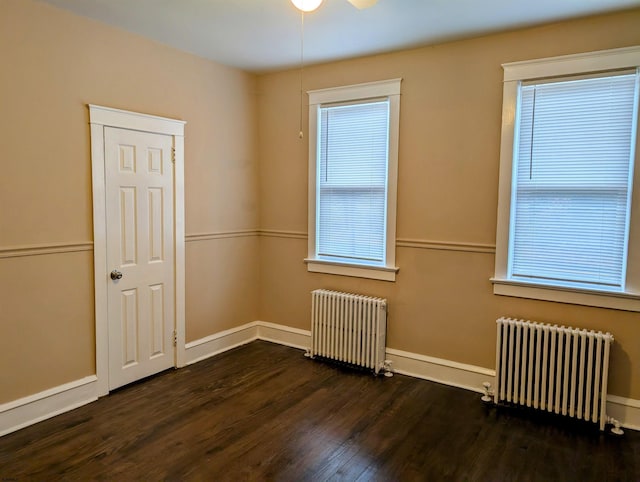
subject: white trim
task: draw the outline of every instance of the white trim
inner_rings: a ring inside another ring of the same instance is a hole
[[[339,263],[332,261],[316,259],[305,259],[304,261],[307,265],[308,272],[313,272],[338,275],[372,279],[386,281],[395,281],[396,275],[400,268],[394,267],[360,266],[356,265]]]
[[[640,400],[631,399],[608,394],[607,397],[607,407],[606,409],[607,415],[619,421],[623,427],[634,430],[640,431]]]
[[[505,82],[511,81],[568,75],[576,75],[584,73],[636,67],[640,64],[640,46],[629,47],[568,55],[502,64]]]
[[[495,370],[390,348],[386,348],[386,357],[392,361],[392,370],[396,373],[439,383],[484,394],[482,383],[488,382],[495,386]],[[193,363],[255,340],[263,340],[305,350],[310,348],[311,332],[278,324],[261,321],[256,321],[187,344],[189,363]],[[607,414],[616,419],[626,428],[640,431],[640,400],[631,399],[608,394],[607,399]]]
[[[0,436],[4,435],[97,400],[98,396],[98,381],[96,376],[92,375],[33,395],[0,405]],[[192,364],[256,340],[263,340],[305,350],[310,346],[311,335],[310,331],[262,321],[255,321],[186,344],[186,364]],[[386,348],[386,355],[392,362],[392,369],[397,373],[482,393],[482,383],[487,381],[495,385],[495,370],[390,348]],[[640,400],[631,399],[608,394],[607,399],[607,414],[616,419],[626,428],[640,431]]]
[[[515,281],[508,278],[508,267],[509,239],[510,235],[514,150],[514,135],[519,87],[522,81],[553,77],[617,70],[640,66],[640,45],[624,48],[607,50],[503,64],[504,73],[501,140],[496,241],[495,271],[492,279],[494,294],[499,295],[558,302],[638,312],[640,308],[640,293],[636,293],[640,282],[636,267],[638,261],[631,253],[635,234],[640,230],[638,219],[634,214],[638,196],[632,195],[634,204],[631,208],[631,215],[629,239],[629,255],[627,259],[626,280],[626,292],[620,293],[590,290],[572,289]]]
[[[495,370],[475,366],[395,349],[386,348],[387,357],[393,362],[392,367],[394,372],[439,383],[480,393],[484,393],[482,384],[488,381],[493,384],[495,380]]]
[[[176,346],[174,363],[177,368],[185,365],[185,259],[184,188],[184,131],[185,121],[154,116],[88,104],[91,130],[91,143],[94,255],[95,318],[96,328],[96,369],[98,396],[106,395],[109,391],[107,295],[108,272],[106,250],[106,205],[104,131],[105,127],[115,127],[173,136],[173,148],[175,153],[174,172],[174,227],[175,291],[175,314]]]
[[[112,108],[91,104],[89,104],[90,116],[90,123],[95,124],[132,130],[136,130],[182,137],[184,134],[184,128],[186,121],[162,117]]]
[[[286,326],[260,321],[256,321],[226,330],[186,344],[186,365],[192,364],[206,359],[221,353],[257,340],[267,341],[305,350],[309,347],[310,331],[298,329]]]
[[[306,261],[308,271],[388,281],[395,281],[395,276],[398,269],[395,265],[396,261],[397,178],[398,174],[398,158],[401,78],[308,91],[309,101],[308,210],[308,255]],[[316,254],[317,191],[316,181],[317,167],[318,115],[321,104],[363,100],[384,97],[389,101],[387,180],[385,251],[384,270],[375,266],[353,265],[319,259]]]
[[[185,232],[185,190],[184,167],[185,162],[184,147],[184,121],[176,121],[176,123],[167,125],[167,128],[179,128],[174,138],[174,238],[175,286],[175,327],[176,335],[175,366],[179,368],[186,365],[186,287]]]
[[[185,355],[186,365],[188,365],[201,361],[216,355],[251,342],[257,340],[257,326],[258,322],[252,322],[236,327],[187,343],[185,347]]]
[[[95,340],[96,346],[96,371],[98,391],[98,397],[109,393],[108,371],[108,331],[107,308],[107,289],[105,282],[107,274],[106,243],[106,196],[104,162],[104,126],[97,124],[91,124],[91,151],[92,173],[93,219],[94,253]]]
[[[611,293],[560,287],[531,284],[509,280],[491,278],[494,294],[499,295],[566,303],[636,312],[640,312],[640,295],[625,293]]]
[[[511,212],[512,174],[514,134],[518,89],[518,82],[504,82],[503,89],[502,120],[499,177],[496,243],[495,270],[495,279],[505,279],[507,275]]]
[[[327,103],[333,103],[351,101],[396,95],[400,95],[401,78],[363,83],[308,91],[309,99],[309,105],[313,105]]]
[[[193,363],[255,340],[263,340],[305,350],[310,347],[311,335],[310,331],[262,321],[255,321],[187,344],[187,348],[189,363]],[[482,383],[486,381],[494,382],[495,376],[494,370],[395,349],[387,347],[386,355],[393,363],[392,367],[395,372],[410,376],[483,393]]]
[[[400,84],[402,79],[394,79],[394,89],[397,89],[397,93],[389,96],[389,137],[388,142],[389,150],[388,155],[387,178],[387,199],[386,254],[386,267],[395,269],[396,261],[397,210],[398,159],[399,155],[400,91]]]
[[[304,330],[277,324],[261,321],[257,322],[258,331],[257,338],[261,340],[280,344],[303,350],[307,350],[310,346],[311,331],[307,330]]]
[[[93,375],[77,380],[13,401],[0,405],[0,436],[10,433],[71,410],[97,400],[97,377]]]

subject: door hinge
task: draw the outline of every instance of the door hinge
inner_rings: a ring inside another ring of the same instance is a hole
[[[174,164],[176,161],[176,156],[175,147],[172,147],[171,150],[171,159]]]
[[[177,332],[175,329],[173,332],[173,345],[174,347],[177,346]]]

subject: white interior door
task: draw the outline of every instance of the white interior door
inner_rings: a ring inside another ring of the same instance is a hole
[[[109,370],[109,389],[115,388],[166,369],[175,366],[175,350],[174,346],[175,312],[174,213],[174,166],[171,159],[173,136],[109,127],[104,128],[106,222],[106,247],[107,269],[111,271],[107,293]]]

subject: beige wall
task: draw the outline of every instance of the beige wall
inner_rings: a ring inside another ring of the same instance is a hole
[[[186,120],[186,196],[187,342],[257,319],[308,329],[310,290],[325,287],[384,296],[390,300],[389,347],[492,368],[496,317],[505,314],[609,330],[616,335],[610,392],[640,400],[640,318],[639,314],[493,296],[489,277],[493,274],[493,253],[405,247],[405,239],[494,245],[501,96],[501,62],[640,44],[640,10],[378,56],[306,68],[304,81],[309,89],[397,77],[403,77],[398,198],[398,282],[390,283],[308,273],[305,268],[307,216],[307,144],[298,139],[299,96],[297,70],[255,77],[31,0],[0,1],[0,157],[0,328],[0,404],[95,373],[90,153],[87,102]],[[27,249],[27,256],[7,257],[8,248],[46,247],[60,243],[81,243],[75,252],[46,254]],[[268,230],[264,236],[228,233],[257,229]],[[272,230],[290,231],[286,238]]]
[[[186,120],[185,140],[186,230],[188,236],[258,228],[256,142],[256,77],[155,43],[137,36],[30,0],[1,0],[0,11],[0,168],[0,404],[95,373],[93,283],[93,255],[89,245],[78,252],[14,257],[3,257],[7,249],[61,243],[90,243],[92,239],[92,214],[90,146],[87,103],[91,103]],[[255,277],[258,238],[220,238],[192,241],[187,235],[187,341],[193,340],[258,318]]]
[[[640,44],[640,10],[583,19],[388,54],[305,68],[305,89],[315,89],[391,78],[402,77],[398,188],[397,261],[400,271],[395,283],[309,273],[302,260],[306,255],[307,207],[307,142],[298,140],[298,70],[262,75],[258,80],[261,230],[295,231],[294,237],[261,237],[260,319],[305,329],[309,329],[310,289],[330,288],[387,297],[389,302],[388,346],[397,349],[490,368],[495,364],[495,318],[506,315],[548,322],[558,322],[613,332],[616,338],[612,354],[610,393],[640,400],[640,314],[619,311],[496,296],[492,294],[493,253],[406,247],[402,240],[437,241],[446,243],[495,244],[502,92],[502,63]]]

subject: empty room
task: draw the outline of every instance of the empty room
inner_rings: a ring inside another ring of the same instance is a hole
[[[640,480],[640,3],[636,0],[490,1],[451,0],[0,0],[0,328],[0,480]]]

